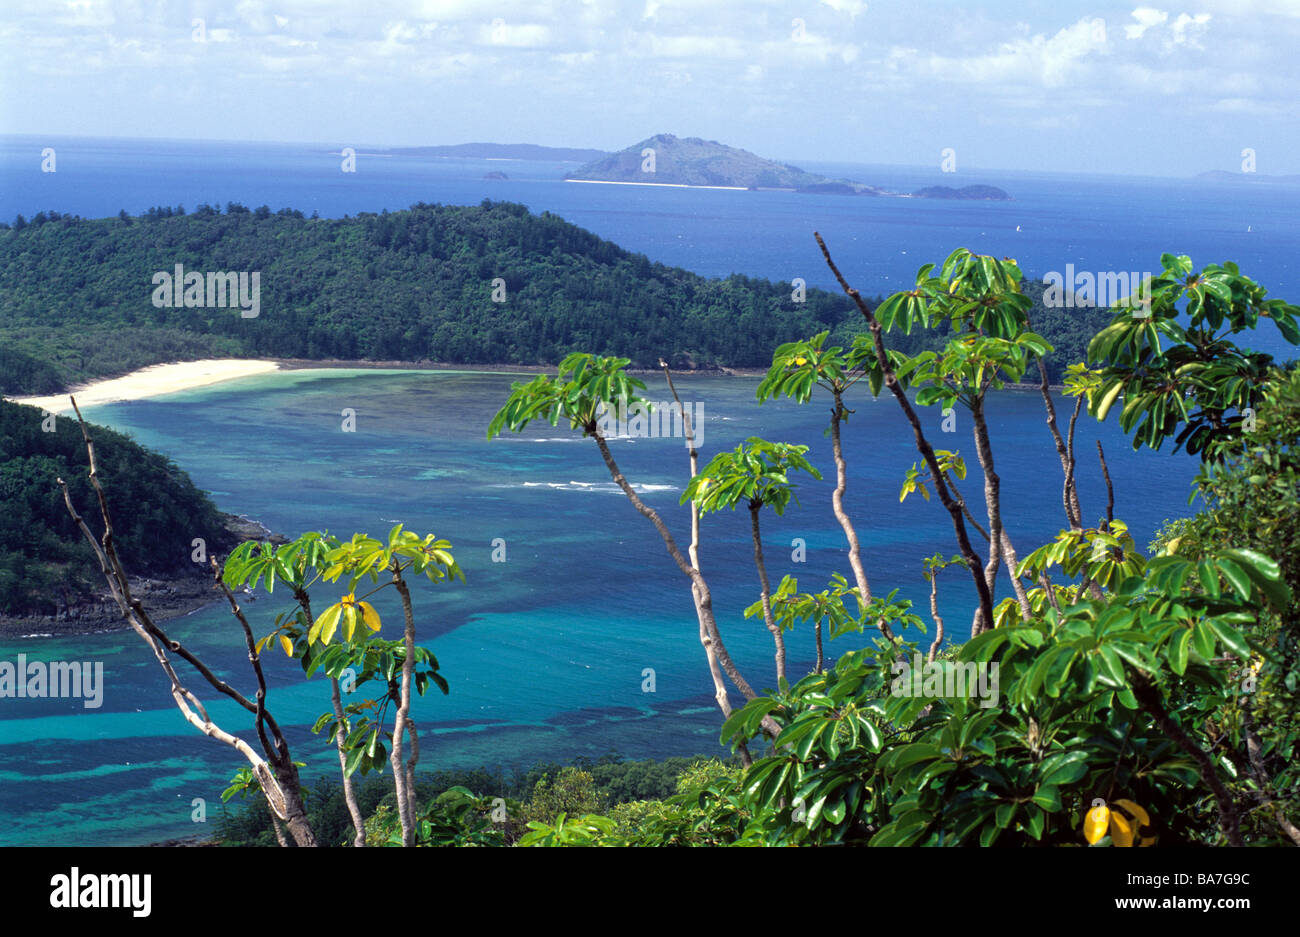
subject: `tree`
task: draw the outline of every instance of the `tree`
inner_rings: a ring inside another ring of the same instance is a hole
[[[251,765],[245,770],[248,785],[256,784],[262,791],[275,821],[277,836],[282,845],[316,846],[315,836],[306,817],[297,769],[279,724],[266,706],[267,687],[250,628],[228,588],[222,589],[240,626],[249,652],[250,665],[258,686],[253,701],[217,676],[202,661],[157,625],[130,589],[129,578],[118,555],[107,498],[97,473],[94,446],[74,398],[72,403],[80,422],[89,464],[88,477],[96,495],[105,533],[98,541],[75,508],[67,483],[58,479],[69,514],[93,550],[119,610],[135,632],[147,644],[170,681],[173,700],[187,721],[205,734],[235,748]],[[253,716],[261,753],[244,740],[215,722],[198,696],[183,683],[169,657],[169,651],[192,665],[212,688],[229,697]],[[215,556],[211,564],[217,569]]]
[[[630,360],[574,352],[559,363],[557,376],[541,375],[530,382],[514,382],[509,399],[488,425],[489,440],[506,428],[518,433],[535,419],[544,419],[554,427],[563,416],[573,429],[582,429],[584,437],[593,438],[612,478],[638,512],[652,523],[680,571],[689,578],[703,644],[715,687],[715,697],[725,718],[731,714],[731,706],[718,669],[722,670],[747,700],[758,696],[731,659],[720,634],[712,604],[712,594],[695,558],[688,562],[658,513],[640,499],[617,465],[600,427],[619,406],[625,413],[636,407],[649,415],[651,405],[636,392],[644,389],[644,383],[628,376],[624,370]],[[697,538],[697,515],[693,515],[692,555]],[[776,725],[769,722],[763,727],[775,737]],[[688,419],[678,400],[683,421]],[[689,442],[694,453],[693,435]]]
[[[337,747],[347,804],[354,826],[354,846],[366,845],[366,826],[348,780],[354,771],[380,767],[387,753],[380,736],[389,740],[402,844],[415,845],[420,826],[413,774],[419,758],[418,728],[410,715],[412,689],[422,694],[431,683],[447,694],[449,688],[432,653],[414,643],[414,614],[407,575],[422,576],[435,583],[465,578],[450,551],[451,544],[431,534],[421,537],[396,525],[383,542],[358,533],[346,542],[314,531],[280,547],[250,540],[235,549],[222,567],[215,555],[210,558],[215,587],[223,593],[241,630],[258,688],[252,700],[216,675],[204,662],[154,622],[141,601],[135,597],[117,548],[105,490],[100,481],[93,442],[73,398],[89,462],[89,480],[97,499],[105,534],[97,540],[76,509],[68,484],[57,478],[69,516],[90,545],[122,615],[151,650],[171,682],[173,699],[185,718],[200,731],[236,749],[250,764],[237,772],[223,799],[260,790],[268,806],[280,845],[313,846],[318,844],[306,813],[302,789],[288,744],[270,708],[261,655],[274,642],[289,656],[299,658],[309,678],[319,667],[330,677],[333,710],[316,721],[316,732],[330,725],[330,739]],[[233,699],[252,716],[261,752],[214,721],[199,697],[181,681],[168,652],[190,664],[213,689]],[[232,590],[264,581],[269,593],[278,581],[288,586],[298,603],[293,612],[278,615],[274,629],[258,641]],[[399,642],[377,637],[382,622],[367,597],[390,585],[397,591],[403,608],[405,633]],[[382,701],[367,699],[342,708],[339,679],[348,671],[357,685],[381,678],[385,689]],[[309,589],[318,582],[333,582],[349,576],[348,592],[313,618]],[[387,580],[358,599],[355,588],[365,578],[376,584],[382,574]],[[390,703],[394,710],[392,731],[383,726]]]
[[[392,768],[402,845],[415,846],[419,826],[414,773],[419,757],[418,729],[410,714],[412,688],[422,696],[430,683],[446,694],[450,690],[433,653],[414,644],[414,614],[407,575],[422,576],[435,584],[465,578],[450,551],[452,544],[431,534],[421,537],[397,524],[382,541],[356,533],[348,542],[312,531],[281,547],[250,541],[238,546],[226,561],[223,582],[227,588],[256,587],[263,580],[270,593],[277,581],[287,585],[298,604],[294,611],[277,616],[275,627],[256,644],[256,654],[277,643],[287,656],[298,658],[308,678],[319,668],[330,678],[332,711],[319,717],[313,731],[330,727],[329,738],[337,747],[345,799],[354,825],[354,846],[364,846],[367,838],[362,816],[351,787],[351,774],[382,768],[386,755]],[[401,641],[379,639],[381,619],[367,598],[390,585],[398,592],[404,613],[404,631]],[[348,575],[348,593],[314,617],[309,591],[317,582],[334,582]],[[350,690],[374,680],[383,680],[383,697],[342,705],[339,681],[347,676]],[[355,587],[366,577],[375,584],[383,574],[386,581],[358,598]],[[392,731],[384,727],[389,706],[394,709]],[[391,743],[391,754],[385,749],[383,738]],[[410,756],[402,760],[407,744]]]

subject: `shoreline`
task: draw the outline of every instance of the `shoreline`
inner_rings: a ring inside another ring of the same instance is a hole
[[[125,374],[85,383],[58,394],[5,398],[20,404],[37,407],[55,415],[73,410],[68,396],[75,396],[79,407],[138,400],[211,385],[238,378],[280,370],[281,366],[273,359],[226,358],[156,364]]]
[[[84,383],[57,394],[3,398],[19,404],[33,406],[54,414],[72,412],[68,396],[74,396],[81,407],[140,400],[215,385],[240,378],[282,371],[334,369],[448,371],[491,373],[538,374],[554,371],[555,365],[484,363],[464,363],[400,360],[265,358],[230,358],[161,363],[123,374]],[[705,376],[764,377],[768,368],[716,366],[707,368],[673,369],[676,375]],[[627,367],[627,373],[638,376],[661,374],[662,369]],[[1018,390],[1040,390],[1039,383],[1007,383],[1003,389]],[[1062,384],[1052,384],[1048,387],[1056,392],[1064,389]]]
[[[106,588],[84,597],[71,610],[66,609],[54,615],[0,616],[0,641],[11,641],[74,637],[92,634],[128,631],[130,627]],[[140,599],[153,619],[161,625],[184,617],[223,600],[206,568],[173,575],[130,576],[132,596]],[[288,539],[248,516],[222,513],[226,528],[236,540],[263,539],[279,545]]]

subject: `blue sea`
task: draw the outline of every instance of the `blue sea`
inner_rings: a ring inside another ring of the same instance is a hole
[[[290,536],[309,529],[382,534],[397,522],[451,539],[467,583],[415,589],[419,638],[436,653],[452,690],[416,701],[424,768],[517,767],[613,752],[637,758],[717,751],[719,722],[688,589],[651,527],[613,486],[593,443],[560,426],[487,441],[485,427],[518,376],[463,371],[308,370],[270,374],[153,399],[92,408],[86,414],[172,456],[227,511],[247,514]],[[803,163],[804,168],[906,191],[928,184],[995,184],[1015,196],[1007,203],[969,203],[572,184],[559,179],[573,164],[358,155],[358,173],[342,174],[336,146],[10,138],[0,138],[0,218],[50,209],[94,218],[159,205],[238,202],[337,216],[425,202],[474,204],[485,198],[517,201],[556,214],[653,259],[713,276],[737,272],[831,287],[811,234],[821,230],[851,280],[868,294],[905,287],[921,263],[940,260],[958,245],[1015,258],[1029,271],[1155,269],[1161,251],[1189,253],[1197,263],[1232,259],[1279,296],[1300,296],[1293,251],[1298,190],[1171,180],[964,171],[955,177],[920,168]],[[174,709],[162,673],[133,632],[62,639],[33,638],[0,646],[0,659],[89,660],[105,665],[104,705],[86,710],[79,700],[4,699],[0,708],[0,843],[136,844],[205,832],[219,811],[219,794],[240,761],[231,750],[196,733]],[[928,622],[922,558],[957,552],[946,512],[914,496],[899,504],[900,479],[917,457],[895,402],[862,395],[844,435],[850,469],[847,509],[858,525],[873,591],[911,598]],[[1022,557],[1061,527],[1060,470],[1036,392],[997,393],[988,414],[1014,541]],[[1164,519],[1184,515],[1195,463],[1184,455],[1132,451],[1116,425],[1083,418],[1079,438],[1084,515],[1096,521],[1106,505],[1093,440],[1104,444],[1116,487],[1116,510],[1143,547]],[[683,376],[678,391],[705,411],[705,457],[754,435],[810,445],[812,462],[833,479],[824,402],[756,404],[754,378]],[[706,518],[702,560],[729,649],[754,685],[773,685],[770,636],[742,611],[758,597],[747,511]],[[785,517],[764,517],[765,550],[774,582],[787,573],[814,592],[847,566],[842,535],[829,510],[831,482],[807,480]],[[272,653],[269,702],[311,777],[337,769],[336,755],[309,727],[329,706],[328,687]],[[611,446],[625,473],[684,543],[689,534],[680,496],[689,468],[681,439],[620,439]],[[213,605],[167,626],[220,671],[247,688],[243,643],[228,613]],[[950,636],[964,638],[975,601],[963,573],[940,578],[940,597]],[[974,501],[982,488],[967,422],[943,435],[938,413],[927,413],[935,445],[960,450],[972,466],[962,491]],[[264,594],[248,607],[255,629],[268,630],[284,602]],[[793,669],[812,663],[813,635],[799,630],[789,637]],[[378,599],[386,633],[397,634],[400,612],[384,592]],[[217,721],[243,725],[233,708],[207,697]],[[57,173],[40,173],[40,149],[56,147]],[[828,645],[832,658],[861,643],[852,635]],[[207,803],[207,827],[192,821],[196,797]],[[354,408],[357,432],[343,433],[340,413]],[[651,378],[647,396],[666,399],[663,381]],[[655,693],[643,692],[646,667],[655,671]],[[493,562],[494,543],[504,540],[505,562]],[[795,540],[806,542],[806,562],[796,562]],[[494,169],[508,173],[508,182],[482,179]],[[1282,347],[1268,334],[1259,347]]]

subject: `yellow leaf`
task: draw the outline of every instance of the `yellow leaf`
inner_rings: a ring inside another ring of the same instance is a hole
[[[1156,841],[1156,836],[1142,836],[1142,831],[1151,827],[1150,817],[1145,809],[1131,800],[1122,799],[1115,801],[1116,805],[1122,807],[1135,820],[1134,829],[1139,837],[1138,846],[1145,846],[1153,845]]]
[[[343,607],[342,603],[336,603],[328,608],[317,620],[313,628],[322,643],[329,644],[335,632]]]
[[[346,641],[352,641],[355,631],[357,615],[357,609],[355,603],[348,603],[343,606],[344,636]]]
[[[1127,818],[1117,811],[1112,811],[1110,817],[1110,833],[1113,845],[1120,847],[1131,847],[1133,842],[1133,828]]]
[[[372,605],[367,602],[359,602],[364,622],[373,632],[378,632],[381,627],[380,618]]]
[[[1083,831],[1085,837],[1090,844],[1094,844],[1100,841],[1106,834],[1110,817],[1110,812],[1106,806],[1097,806],[1089,810],[1086,816]]]
[[[281,634],[279,637],[280,643],[287,656],[292,657],[293,651],[293,646],[288,636]]]

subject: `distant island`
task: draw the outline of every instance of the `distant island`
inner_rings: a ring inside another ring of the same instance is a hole
[[[1300,184],[1300,175],[1296,174],[1282,175],[1276,175],[1218,170],[1214,170],[1200,173],[1193,178],[1198,180],[1220,182],[1268,184]]]
[[[972,185],[959,188],[955,188],[944,186],[932,186],[924,188],[912,193],[912,197],[923,198],[963,200],[1009,200],[1010,196],[1003,190],[997,187],[988,185]]]
[[[745,150],[694,137],[680,138],[672,134],[658,134],[616,153],[602,155],[566,175],[567,181],[788,191],[810,194],[830,194],[879,197],[907,197],[952,199],[1009,200],[1012,196],[995,186],[975,185],[957,189],[941,186],[925,188],[909,195],[848,179],[835,179],[806,171],[798,167],[762,158]]]
[[[496,181],[504,181],[509,179],[509,177],[506,173],[499,171],[490,171],[483,176],[483,180]]]
[[[585,148],[552,147],[530,144],[467,143],[463,144],[394,148],[383,151],[394,155],[430,158],[501,159],[527,161],[561,161],[585,163],[607,155],[605,151]]]

